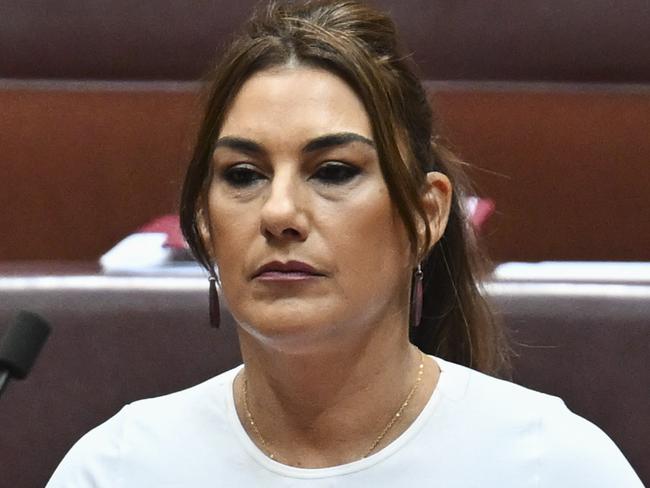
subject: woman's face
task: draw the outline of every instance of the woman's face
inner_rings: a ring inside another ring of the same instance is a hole
[[[204,238],[218,266],[224,295],[234,317],[247,332],[270,343],[304,345],[361,333],[390,320],[397,327],[406,315],[411,264],[409,242],[403,225],[391,203],[374,146],[371,124],[363,105],[354,92],[338,77],[324,70],[300,67],[275,69],[257,73],[243,85],[227,114],[213,154],[212,178],[208,186],[206,216],[208,233]]]

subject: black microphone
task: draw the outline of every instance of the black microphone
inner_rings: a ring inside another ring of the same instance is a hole
[[[35,313],[20,311],[0,342],[0,395],[10,377],[18,379],[23,379],[27,376],[47,338],[50,332],[50,327],[45,320]]]

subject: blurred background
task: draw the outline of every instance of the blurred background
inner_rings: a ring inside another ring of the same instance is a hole
[[[496,261],[579,260],[650,260],[650,219],[647,215],[650,182],[650,7],[647,0],[526,0],[461,0],[379,0],[373,3],[391,12],[429,90],[432,103],[439,114],[442,131],[457,152],[473,166],[478,195],[494,200],[497,209],[484,230],[490,254]],[[160,214],[174,213],[201,106],[198,79],[210,68],[222,45],[249,13],[255,1],[198,0],[190,2],[106,0],[0,1],[0,229],[0,260],[95,260],[123,237]]]

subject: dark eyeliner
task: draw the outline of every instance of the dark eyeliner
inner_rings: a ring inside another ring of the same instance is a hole
[[[221,174],[223,180],[227,182],[231,186],[235,188],[244,188],[252,185],[263,178],[263,175],[253,166],[249,164],[240,164],[242,163],[232,165],[224,169]]]
[[[316,179],[325,184],[332,185],[336,185],[345,184],[361,173],[361,170],[357,167],[347,163],[339,162],[329,162],[320,166],[313,174],[312,178]]]

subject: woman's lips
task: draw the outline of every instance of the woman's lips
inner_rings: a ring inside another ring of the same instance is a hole
[[[319,272],[314,268],[306,263],[298,261],[291,261],[284,263],[277,261],[273,261],[262,266],[255,272],[252,279],[263,281],[298,281],[316,278],[324,276],[324,274]]]
[[[316,278],[323,275],[318,275],[305,273],[293,272],[286,272],[268,271],[270,272],[265,272],[257,276],[255,279],[259,281],[298,281]]]

